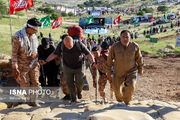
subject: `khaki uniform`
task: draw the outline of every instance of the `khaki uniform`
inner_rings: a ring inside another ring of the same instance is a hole
[[[17,80],[17,83],[22,87],[39,87],[39,85],[40,85],[38,80],[39,78],[39,66],[38,62],[35,62],[32,67],[31,69],[29,66],[29,65],[32,60],[28,59],[28,57],[25,53],[20,44],[19,39],[18,37],[14,37],[12,40],[12,68],[18,68],[18,69],[20,72],[20,80]]]
[[[112,84],[112,79],[109,79],[107,76],[108,69],[107,68],[107,62],[103,56],[99,56],[101,57],[96,58],[97,66],[99,68],[97,68],[99,72],[99,81],[98,79],[99,90],[98,88],[101,97],[104,99],[105,99],[105,91],[104,93],[105,86],[107,82],[108,81],[109,81],[111,90],[111,98],[113,97],[112,95],[113,91]],[[96,80],[97,78],[97,72],[96,68],[93,67],[92,69],[93,71],[93,80]]]
[[[110,73],[112,65],[114,68],[114,78],[112,84],[113,82],[113,90],[114,90],[117,101],[121,102],[123,101],[127,104],[130,102],[132,95],[134,91],[136,80],[136,74],[137,68],[140,72],[142,70],[143,64],[143,59],[140,51],[138,45],[134,42],[130,42],[128,46],[129,47],[124,47],[121,42],[117,42],[111,47],[108,58],[107,62],[108,66],[108,70]]]

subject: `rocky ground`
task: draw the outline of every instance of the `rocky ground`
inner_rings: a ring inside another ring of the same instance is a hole
[[[90,90],[86,92],[83,90],[83,99],[78,101],[78,103],[74,104],[69,103],[71,102],[59,100],[59,102],[41,104],[41,107],[37,107],[33,108],[25,104],[19,105],[14,108],[6,109],[7,106],[3,103],[0,104],[0,119],[5,120],[66,120],[125,120],[180,120],[180,57],[151,57],[147,55],[144,59],[145,63],[144,71],[144,75],[138,79],[134,96],[130,106],[126,106],[122,103],[117,103],[113,97],[113,101],[109,99],[109,84],[107,84],[106,91],[105,89],[108,103],[103,105],[98,103],[98,106],[93,102],[95,99],[95,90],[92,86],[92,81],[91,76],[89,70],[86,71],[90,86]],[[98,93],[98,101],[102,101],[101,100]]]
[[[82,100],[75,104],[72,104],[66,101],[59,100],[61,101],[58,102],[41,104],[41,107],[35,107],[33,108],[25,104],[19,105],[18,106],[14,108],[1,110],[0,115],[0,119],[5,120],[179,120],[180,118],[180,101],[179,103],[175,102],[161,102],[156,100],[138,101],[132,101],[130,105],[131,106],[125,106],[124,104],[120,104],[116,102],[110,102],[107,104],[103,104],[105,105],[99,104],[97,105],[91,101],[86,100]]]
[[[164,101],[175,101],[180,102],[180,57],[153,57],[148,56],[144,57],[144,64],[145,62],[144,68],[144,72],[143,76],[138,79],[134,96],[133,97],[134,100],[148,100],[150,99]],[[87,95],[87,92],[84,92],[84,94],[85,98],[93,100],[94,98],[95,90],[93,87],[88,93]],[[109,98],[109,93],[110,95],[109,88],[109,84],[108,82],[106,89],[107,98]],[[91,76],[89,74],[87,78],[91,80]],[[92,82],[90,80],[90,86],[92,86]]]

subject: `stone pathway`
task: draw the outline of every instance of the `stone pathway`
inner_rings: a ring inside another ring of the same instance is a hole
[[[180,120],[180,102],[176,103],[177,102],[163,102],[155,100],[139,101],[132,101],[130,105],[131,106],[126,106],[123,104],[115,102],[110,102],[106,104],[97,104],[97,105],[93,102],[85,100],[82,100],[76,103],[71,104],[67,101],[63,101],[61,100],[57,103],[49,103],[41,104],[41,107],[31,107],[25,104],[22,104],[10,109],[1,109],[0,114],[0,119],[3,120]],[[0,106],[5,106],[5,104],[0,104]]]

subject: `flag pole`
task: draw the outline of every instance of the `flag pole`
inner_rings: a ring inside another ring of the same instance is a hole
[[[11,14],[10,7],[10,0],[8,0],[9,6],[9,14],[10,22],[9,20],[10,28],[11,40],[12,43],[12,23],[11,16],[10,12]]]

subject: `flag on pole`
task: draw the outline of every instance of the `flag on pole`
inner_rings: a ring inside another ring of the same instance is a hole
[[[139,18],[136,18],[136,21],[132,23],[134,24],[138,24],[139,20]]]
[[[58,18],[59,19],[54,20],[52,24],[51,23],[52,29],[54,29],[60,26],[61,24],[62,26],[62,16]]]
[[[48,16],[41,18],[38,19],[42,24],[41,28],[49,27],[51,25],[50,20],[50,16],[48,14]]]
[[[13,15],[14,14],[19,11],[30,8],[31,7],[33,7],[34,3],[33,5],[33,0],[10,0],[9,9],[9,14]]]
[[[117,18],[113,20],[113,24],[117,24],[120,20],[120,16],[117,17]]]
[[[138,8],[136,8],[135,12],[138,12]]]
[[[153,15],[152,17],[149,21],[149,23],[152,23],[153,21]]]
[[[93,23],[94,23],[94,17],[93,16],[86,18],[86,20],[84,22],[85,26],[86,25]]]

